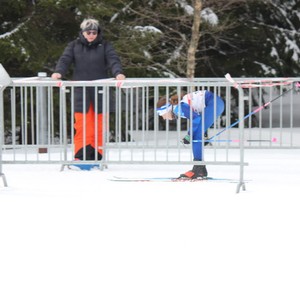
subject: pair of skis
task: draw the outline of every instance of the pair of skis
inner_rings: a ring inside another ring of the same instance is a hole
[[[111,178],[109,178],[110,181],[125,182],[195,182],[214,181],[235,181],[232,179],[226,178],[222,178],[208,177],[192,179],[188,178],[165,177],[121,177],[115,176]]]
[[[229,181],[233,182],[234,180],[233,179],[225,178],[221,178],[209,177],[192,179],[188,178],[165,177],[122,177],[114,176],[114,177],[107,179],[111,181],[126,182],[191,182],[212,181]],[[94,170],[98,170],[102,167],[98,164],[73,164],[67,167],[72,170],[90,171]]]

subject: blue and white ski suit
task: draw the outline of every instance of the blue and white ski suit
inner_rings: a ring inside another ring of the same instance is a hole
[[[205,90],[200,90],[185,95],[180,101],[177,106],[173,106],[173,112],[177,117],[186,118],[192,121],[191,130],[192,128],[192,145],[194,160],[202,160],[203,156],[203,142],[204,134],[213,124],[216,119],[221,115],[224,110],[224,103],[223,99],[209,91]]]

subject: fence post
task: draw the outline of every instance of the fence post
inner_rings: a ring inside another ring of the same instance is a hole
[[[48,135],[49,131],[48,124],[48,116],[47,112],[48,110],[46,88],[45,86],[38,86],[37,89],[37,115],[38,113],[37,120],[37,141],[38,145],[46,145],[48,141]],[[42,79],[47,77],[47,74],[43,72],[39,72],[38,77],[41,81]],[[39,147],[39,153],[47,153],[48,151],[47,147]]]
[[[10,77],[2,65],[1,63],[0,65],[0,177],[2,178],[4,186],[6,187],[7,185],[6,177],[2,171],[2,150],[4,143],[4,109],[3,100],[4,102],[3,92],[6,87],[11,84],[12,81]]]
[[[4,137],[4,126],[3,121],[4,123],[3,106],[3,93],[4,87],[3,89],[1,85],[0,92],[0,176],[3,180],[4,186],[7,186],[7,182],[4,174],[2,171],[2,150],[4,142],[3,143]]]
[[[240,175],[239,182],[237,186],[236,192],[239,193],[240,189],[244,190],[245,192],[244,172],[244,117],[243,119],[244,113],[244,105],[245,97],[243,89],[239,84],[237,88],[238,89],[239,95],[239,119],[241,120],[239,123],[239,139],[240,143],[239,147],[240,153]]]

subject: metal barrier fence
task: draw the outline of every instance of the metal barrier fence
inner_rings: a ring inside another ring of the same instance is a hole
[[[187,92],[206,89],[221,97],[225,102],[225,113],[220,118],[216,118],[214,124],[208,131],[209,142],[205,149],[204,160],[195,164],[235,165],[239,167],[239,180],[237,191],[244,187],[244,153],[244,148],[300,148],[299,137],[299,95],[291,89],[292,83],[299,79],[256,79],[257,85],[250,79],[244,80],[244,85],[236,86],[224,78],[190,79],[173,79],[159,78],[155,79],[137,78],[127,79],[118,87],[114,79],[91,81],[55,81],[42,75],[32,78],[16,78],[2,85],[0,96],[0,112],[1,116],[0,129],[0,172],[5,184],[5,177],[2,171],[2,164],[24,164],[61,164],[63,170],[66,166],[74,163],[74,100],[77,88],[81,88],[83,92],[83,109],[86,108],[86,94],[88,90],[94,95],[97,108],[97,99],[102,97],[103,115],[102,125],[103,129],[103,144],[99,149],[103,154],[101,162],[102,169],[110,164],[194,164],[191,145],[182,144],[182,139],[191,127],[191,122],[180,118],[173,121],[165,121],[155,113],[157,100],[162,96],[170,97],[173,93],[179,93],[183,88]],[[97,109],[96,109],[94,126],[97,133],[98,128]],[[85,164],[92,162],[84,158],[80,163]],[[98,138],[96,133],[95,144]]]

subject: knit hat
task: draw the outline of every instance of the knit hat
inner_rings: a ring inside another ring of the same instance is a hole
[[[100,32],[100,28],[99,23],[97,20],[89,18],[90,19],[84,19],[80,26],[81,30],[84,31],[95,30],[99,33]]]

